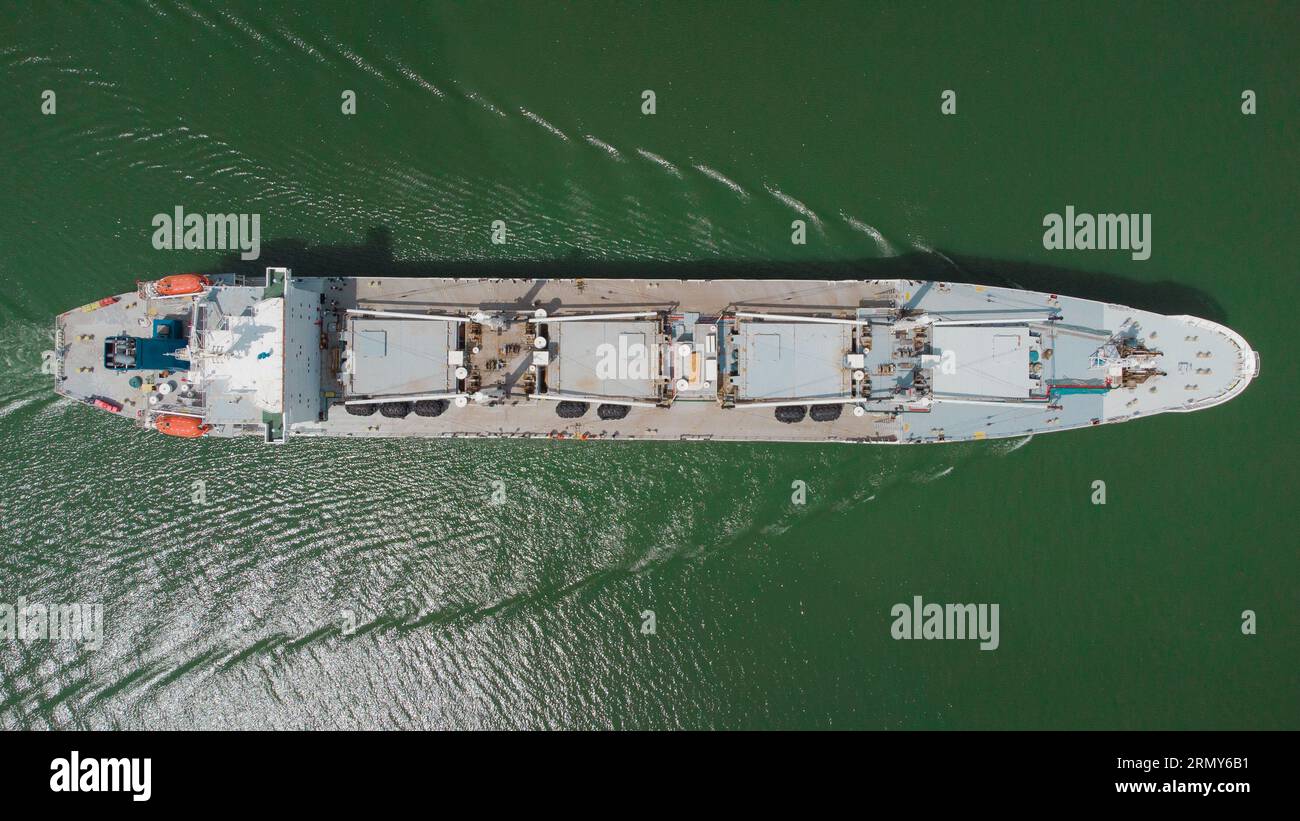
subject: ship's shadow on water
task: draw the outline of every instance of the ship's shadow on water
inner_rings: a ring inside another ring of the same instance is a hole
[[[261,274],[270,266],[287,267],[301,277],[350,276],[496,278],[634,278],[693,279],[726,278],[777,279],[908,279],[946,281],[1016,288],[1103,301],[1166,314],[1188,314],[1227,325],[1229,319],[1220,303],[1204,291],[1173,281],[1144,282],[1106,273],[1076,270],[1033,263],[921,250],[889,258],[848,258],[831,260],[713,259],[674,261],[599,258],[577,251],[562,257],[503,260],[477,259],[405,260],[394,257],[390,230],[384,227],[371,228],[364,243],[349,245],[312,244],[300,239],[275,239],[262,243],[259,260],[241,260],[237,252],[224,257],[215,273]]]

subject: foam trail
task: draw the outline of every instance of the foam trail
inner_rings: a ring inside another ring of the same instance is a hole
[[[952,266],[955,271],[962,272],[962,270],[951,258],[931,247],[918,238],[912,238],[913,245],[919,250],[925,253],[933,254],[938,256]]]
[[[883,236],[876,228],[863,221],[840,211],[840,216],[850,227],[867,235],[873,239],[882,255],[889,257],[897,256],[897,251]]]
[[[309,54],[320,62],[328,65],[328,61],[323,54],[305,41],[295,35],[287,29],[282,27],[276,27],[276,32],[287,41],[294,45],[305,53]]]
[[[703,164],[694,164],[693,167],[698,171],[708,177],[726,186],[743,198],[748,198],[749,194],[738,184],[719,172]]]
[[[815,224],[820,226],[821,222],[819,218],[810,208],[800,201],[786,194],[775,187],[765,184],[764,186],[768,193],[781,202],[807,218]]]
[[[446,97],[443,91],[426,80],[416,72],[395,58],[390,58],[389,61],[401,74],[427,91],[440,98]]]
[[[698,247],[711,251],[716,251],[718,246],[713,234],[713,226],[710,220],[705,216],[693,213],[687,213],[687,218],[693,241]]]
[[[204,26],[216,32],[222,33],[220,28],[214,23],[206,18],[195,9],[183,4],[177,6],[194,19]]]
[[[237,28],[260,45],[263,45],[273,49],[280,49],[267,36],[245,21],[232,13],[218,9],[216,13],[220,15],[225,19],[233,26]]]
[[[621,153],[613,146],[606,143],[591,135],[585,135],[585,140],[592,145],[605,151],[616,159],[622,160]]]
[[[463,92],[465,96],[485,109],[501,117],[507,117],[506,113],[492,103],[476,93],[465,89]]]
[[[679,169],[672,163],[663,157],[641,148],[636,148],[637,153],[646,159],[658,165],[674,176],[681,178],[682,175]]]
[[[151,0],[144,0],[144,5],[156,15],[166,20],[169,19],[167,14],[161,9]]]
[[[1003,452],[1003,456],[1009,454],[1019,449],[1029,443],[1033,439],[1033,435],[1031,434],[1017,441]]]
[[[349,62],[358,68],[369,73],[388,84],[388,79],[379,69],[368,62],[358,54],[343,43],[328,37],[323,37],[324,41]]]
[[[35,396],[30,398],[20,399],[10,403],[0,408],[0,419],[18,410],[39,400],[42,397]]]
[[[952,473],[956,466],[950,466],[933,475],[928,477],[923,481],[927,482],[932,482],[947,476]]]
[[[568,136],[557,127],[553,125],[540,116],[522,107],[519,110],[524,117],[532,121],[554,135],[567,142],[569,140]]]

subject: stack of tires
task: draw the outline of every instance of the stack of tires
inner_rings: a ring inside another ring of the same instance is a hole
[[[449,406],[448,400],[419,400],[414,403],[414,411],[417,416],[426,417],[436,417],[441,415]]]
[[[825,422],[834,421],[840,417],[843,407],[841,404],[831,404],[829,405],[817,405],[812,407],[809,415],[814,421],[821,422]]]
[[[605,420],[617,420],[625,418],[628,414],[630,410],[630,406],[624,405],[604,404],[600,404],[597,409],[597,414],[600,419]]]
[[[572,401],[561,401],[557,403],[556,410],[557,415],[566,419],[574,419],[582,417],[587,411],[589,407],[588,403]]]
[[[790,406],[778,406],[775,410],[775,417],[783,423],[792,424],[800,422],[806,417],[809,409],[805,406],[792,405]]]

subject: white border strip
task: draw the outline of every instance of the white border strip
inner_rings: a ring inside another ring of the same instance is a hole
[[[657,403],[638,400],[571,394],[550,393],[544,394],[531,393],[528,398],[550,401],[569,401],[641,407],[658,407]]]
[[[868,325],[872,323],[869,319],[860,320],[856,319],[845,319],[814,317],[795,315],[771,314],[738,311],[734,313],[737,318],[752,319],[763,319],[779,321],[789,321],[828,324],[855,325]]]
[[[399,395],[376,398],[345,400],[344,405],[379,404],[393,402],[451,399],[462,397],[470,398],[468,394],[459,393],[443,393],[439,394]]]
[[[565,316],[528,317],[526,322],[536,324],[548,324],[566,322],[640,318],[645,317],[656,316],[661,312],[657,311],[652,311],[617,313]]]
[[[1016,317],[992,319],[950,320],[936,320],[929,324],[936,326],[988,325],[995,324],[1025,324],[1033,322],[1041,322],[1050,321],[1053,317],[1047,316],[1039,317]]]
[[[822,399],[792,400],[781,400],[737,401],[733,407],[737,409],[744,408],[760,408],[809,405],[861,404],[872,400],[864,397],[850,397],[848,398]]]
[[[468,323],[472,321],[467,317],[462,317],[450,315],[408,313],[361,309],[347,309],[346,313],[352,315],[429,320],[463,323]]]

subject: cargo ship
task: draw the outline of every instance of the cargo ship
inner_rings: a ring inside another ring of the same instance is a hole
[[[56,318],[54,367],[57,393],[164,435],[181,438],[256,436],[269,443],[308,437],[530,438],[575,440],[782,441],[914,444],[1018,437],[1210,408],[1239,395],[1259,372],[1259,356],[1238,333],[1217,323],[1187,315],[1171,316],[1070,296],[972,284],[906,280],[864,281],[296,277],[286,268],[269,268],[264,275],[173,274],[65,313]]]

